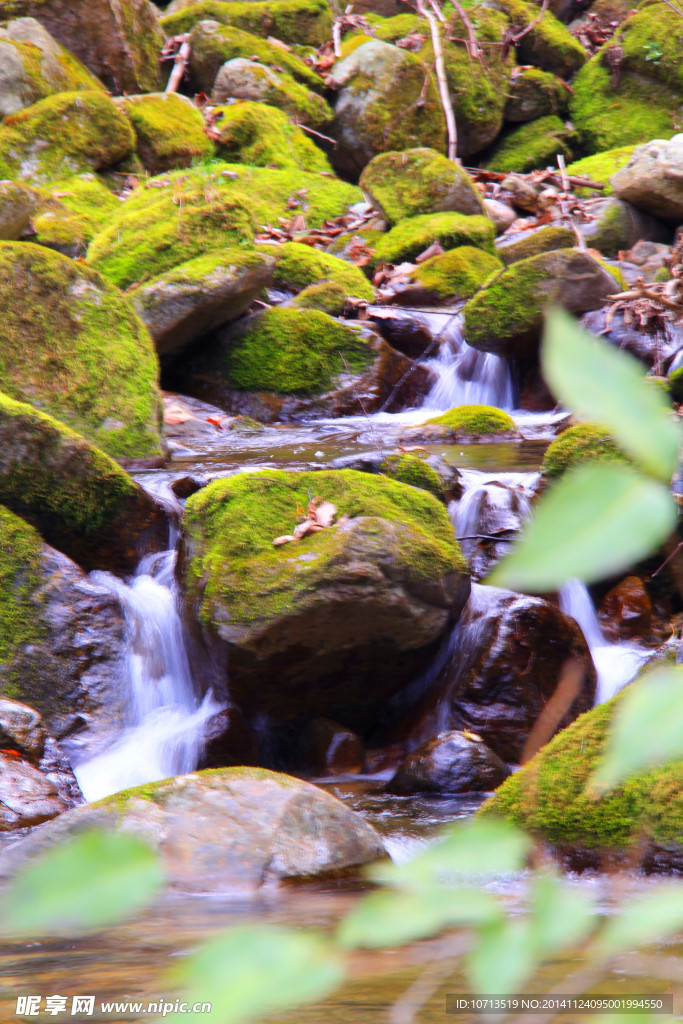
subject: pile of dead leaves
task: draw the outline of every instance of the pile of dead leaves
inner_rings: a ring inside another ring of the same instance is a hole
[[[276,242],[281,243],[293,241],[326,251],[334,239],[343,234],[351,236],[377,217],[376,211],[369,209],[361,214],[348,213],[333,219],[325,220],[321,228],[307,228],[304,213],[296,213],[291,219],[279,217],[278,226],[268,224],[263,226],[261,233],[254,238],[256,243]],[[351,241],[346,253],[346,259],[358,266],[365,266],[373,260],[373,253],[360,241]],[[306,206],[307,189],[301,189],[289,196],[288,207],[293,209]]]
[[[671,275],[669,280],[661,282],[646,282],[640,276],[628,290],[608,297],[611,307],[607,315],[605,330],[608,330],[615,315],[621,313],[627,326],[634,325],[642,331],[653,333],[663,330],[667,322],[678,325],[683,325],[683,234],[682,232],[665,261]],[[627,254],[619,253],[619,259],[623,258]]]
[[[308,535],[328,528],[332,525],[338,510],[332,502],[322,499],[319,495],[310,500],[306,513],[299,505],[296,512],[300,517],[304,516],[290,535],[284,535],[277,537],[272,541],[274,547],[297,541]],[[349,517],[343,516],[337,521],[338,526]]]

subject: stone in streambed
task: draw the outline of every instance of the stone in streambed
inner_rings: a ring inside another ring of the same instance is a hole
[[[40,714],[33,708],[25,704],[5,698],[0,698],[0,747],[15,749],[33,763],[38,764],[44,752],[46,736]]]
[[[671,232],[658,220],[639,209],[631,203],[612,197],[591,204],[590,208],[592,220],[578,226],[585,243],[591,248],[598,250],[607,257],[618,258],[619,254],[629,249],[639,241],[666,242],[670,240]],[[683,212],[683,181],[681,187],[682,204],[680,208]],[[683,159],[681,170],[683,180]]]
[[[678,134],[667,140],[657,139],[635,149],[629,159],[611,178],[612,188],[616,196],[649,213],[677,224],[683,222],[683,134]]]
[[[286,242],[282,244],[263,244],[259,250],[273,257],[276,264],[272,282],[276,288],[296,293],[308,287],[325,281],[343,288],[346,296],[373,302],[374,290],[360,268],[349,262],[338,257],[297,242]]]
[[[319,717],[306,724],[299,735],[297,745],[297,752],[306,771],[321,776],[356,774],[363,771],[365,759],[363,744],[357,734],[347,729],[330,719]]]
[[[512,122],[530,122],[549,115],[565,114],[570,93],[565,83],[554,75],[533,67],[527,67],[514,74],[509,87],[509,94],[505,109],[505,120]]]
[[[569,228],[553,225],[547,225],[538,229],[524,233],[513,241],[498,245],[496,249],[496,254],[503,264],[507,266],[520,261],[542,253],[573,247],[576,242],[576,235]]]
[[[473,246],[494,254],[494,227],[487,217],[476,215],[466,215],[454,212],[443,212],[406,218],[385,234],[378,237],[375,247],[376,260],[396,264],[406,261],[413,261],[437,241],[447,251],[461,246]]]
[[[605,426],[590,422],[583,422],[570,427],[559,434],[546,450],[542,465],[542,474],[548,478],[557,478],[574,466],[589,461],[629,462],[628,458],[616,443]]]
[[[510,774],[509,767],[481,740],[472,734],[451,730],[423,744],[407,757],[387,786],[387,791],[400,795],[409,795],[422,792],[447,794],[490,791],[496,789]]]
[[[452,305],[475,294],[490,276],[502,268],[501,260],[484,251],[470,246],[462,246],[456,249],[434,256],[421,263],[406,276],[406,285],[389,283],[394,290],[389,299],[392,303],[410,306],[426,305],[431,306]]]
[[[403,688],[430,659],[448,624],[457,618],[469,592],[469,580],[446,510],[430,493],[384,478],[346,470],[295,473],[271,471],[217,480],[188,500],[183,519],[182,553],[178,570],[188,614],[200,623],[205,638],[219,663],[229,662],[231,696],[249,718],[265,713],[273,722],[326,716],[355,731],[365,731],[375,723],[388,697]],[[311,493],[335,504],[339,512],[332,526],[294,543],[273,547],[273,539],[291,532]]]
[[[464,405],[459,406],[440,416],[432,418],[423,424],[405,428],[401,435],[401,441],[425,441],[434,443],[443,442],[458,443],[516,441],[521,440],[521,435],[509,414],[495,407],[480,405]]]
[[[161,854],[169,883],[187,892],[255,892],[266,883],[348,871],[386,855],[380,838],[372,827],[333,796],[312,785],[286,775],[257,768],[242,767],[207,770],[135,788],[90,805],[76,808],[18,843],[0,859],[0,874],[7,876],[29,857],[80,832],[85,828],[112,828],[137,835]]]
[[[53,818],[67,810],[70,804],[61,799],[54,784],[29,762],[0,752],[0,832],[34,826]]]
[[[119,210],[120,200],[102,182],[95,173],[86,173],[55,182],[36,190],[37,197],[36,210],[30,222],[35,233],[34,241],[74,259],[85,255],[89,242],[102,229],[109,218]]]
[[[600,605],[599,611],[603,633],[611,640],[615,642],[626,640],[638,640],[649,635],[652,629],[653,608],[651,600],[640,577],[632,575],[624,578],[607,592]]]
[[[360,177],[359,184],[381,216],[390,225],[409,217],[424,214],[448,211],[474,215],[484,213],[482,198],[468,174],[458,165],[433,149],[419,148],[396,152],[383,153],[375,157],[367,166]]]
[[[537,168],[543,168],[556,162],[556,156],[561,155],[568,161],[573,160],[573,149],[575,145],[575,133],[566,127],[563,121],[555,115],[550,115],[514,128],[497,143],[490,158],[486,162],[485,167],[490,170],[502,173],[517,172],[525,173]]]
[[[445,503],[460,497],[462,493],[459,471],[440,455],[432,454],[423,456],[404,453],[365,453],[339,457],[330,464],[330,469],[350,469],[363,472],[385,475],[400,482],[426,490]]]

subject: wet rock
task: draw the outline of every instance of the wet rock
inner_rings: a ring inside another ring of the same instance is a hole
[[[473,443],[477,442],[486,443],[521,440],[521,435],[509,414],[495,407],[480,405],[461,405],[440,416],[427,420],[424,424],[403,428],[400,440],[404,442],[424,441],[428,443]]]
[[[411,53],[378,40],[372,40],[362,44],[334,65],[329,75],[337,92],[333,121],[327,132],[339,143],[330,155],[337,172],[355,178],[376,154],[418,147],[430,147],[441,150],[445,133],[445,121],[436,86],[430,71]],[[417,107],[418,97],[422,102]]]
[[[352,469],[360,472],[377,473],[383,474],[402,483],[420,487],[446,503],[461,496],[462,488],[459,471],[439,454],[421,455],[387,452],[373,452],[357,455],[343,456],[334,460],[328,468],[335,469]]]
[[[218,712],[206,722],[203,733],[204,747],[200,768],[217,768],[243,765],[256,766],[260,764],[258,742],[255,734],[246,722],[241,711],[235,707],[228,707]]]
[[[0,25],[0,79],[2,86],[0,97],[0,120],[54,93],[82,90],[102,89],[101,85],[76,58],[56,42],[39,22],[32,18],[18,18]]]
[[[254,892],[266,883],[349,871],[385,855],[384,846],[375,830],[336,798],[314,786],[288,776],[255,768],[225,768],[178,777],[133,789],[95,804],[76,808],[17,843],[0,858],[0,874],[9,875],[31,856],[89,827],[114,828],[140,836],[162,855],[169,884],[191,892]]]
[[[507,266],[524,259],[546,252],[573,247],[577,240],[574,232],[564,227],[552,225],[546,225],[542,227],[515,235],[513,240],[507,241],[497,246],[496,252],[500,260]]]
[[[402,278],[393,278],[385,291],[386,301],[403,305],[454,306],[475,294],[494,272],[502,269],[502,264],[497,257],[471,246],[462,246],[453,250],[436,255],[422,262]]]
[[[36,825],[55,817],[68,809],[69,805],[60,798],[54,785],[36,768],[27,761],[0,752],[0,832]]]
[[[381,216],[390,225],[407,217],[437,212],[451,211],[475,215],[484,213],[482,199],[468,174],[459,166],[433,149],[420,148],[396,152],[383,153],[373,158],[362,173],[359,184]]]
[[[641,579],[636,576],[628,576],[609,590],[601,602],[599,613],[603,630],[608,639],[615,641],[642,638],[650,633],[652,625],[652,603]]]
[[[508,484],[492,480],[470,488],[461,499],[454,514],[455,533],[461,540],[461,547],[469,562],[474,579],[482,579],[499,559],[510,551],[510,543],[521,530],[530,513],[531,492],[525,486]]]
[[[683,344],[680,334],[666,325],[662,331],[652,334],[638,328],[638,322],[626,323],[622,312],[615,312],[610,305],[583,315],[581,323],[593,334],[603,337],[618,348],[624,349],[640,359],[651,370],[661,372],[668,368],[673,358]]]
[[[330,108],[324,99],[301,84],[285,72],[277,72],[263,64],[242,57],[230,60],[223,64],[217,75],[213,90],[213,101],[218,104],[225,103],[228,99],[260,102],[282,109],[301,123],[320,126],[329,121],[332,115]]]
[[[627,163],[614,174],[611,180],[612,187],[616,196],[649,213],[677,224],[683,222],[683,133],[668,140],[656,139],[636,148]]]
[[[607,295],[614,293],[617,282],[590,254],[572,249],[562,249],[521,260],[507,268],[464,306],[465,336],[472,347],[510,358],[523,358],[534,355],[538,350],[542,330],[544,309],[560,302],[570,313],[579,314],[602,307]]]
[[[27,705],[5,698],[0,698],[0,747],[16,750],[34,764],[39,763],[45,748],[46,735],[42,723],[42,719],[39,713]]]
[[[363,745],[357,734],[329,719],[320,717],[313,720],[306,725],[300,735],[299,753],[308,771],[320,776],[355,774],[363,772],[365,756]]]
[[[389,792],[405,796],[420,792],[451,794],[458,793],[491,791],[501,784],[510,773],[509,768],[484,742],[473,734],[450,730],[423,744],[407,757],[387,786]]]
[[[202,623],[204,637],[219,665],[229,663],[231,697],[250,720],[262,714],[274,722],[329,716],[351,730],[362,732],[374,724],[389,695],[401,689],[429,661],[449,622],[456,620],[469,591],[469,581],[445,508],[430,493],[384,478],[346,470],[292,473],[274,471],[239,475],[214,482],[188,500],[183,519],[182,552],[178,570],[189,619]],[[338,507],[334,524],[297,542],[274,547],[273,538],[291,534],[297,522],[297,506],[307,508],[309,491]]]
[[[605,256],[616,257],[619,252],[629,249],[640,240],[655,242],[666,242],[671,234],[661,222],[637,209],[633,204],[614,198],[608,198],[592,204],[590,208],[591,220],[578,226],[587,245],[602,252]]]
[[[154,91],[161,85],[158,58],[164,42],[164,35],[158,25],[154,5],[146,0],[43,0],[12,0],[4,6],[11,7],[12,13],[33,17],[45,27],[49,33],[73,54],[114,93]]]
[[[425,321],[424,315],[411,310],[404,310],[387,307],[374,307],[368,311],[368,319],[382,336],[393,348],[411,358],[418,359],[425,354],[427,350],[436,350],[435,336],[439,331]]]
[[[149,330],[159,355],[167,356],[176,353],[200,337],[241,316],[272,279],[275,260],[268,255],[236,249],[225,249],[184,263],[134,290],[130,297],[136,311]]]

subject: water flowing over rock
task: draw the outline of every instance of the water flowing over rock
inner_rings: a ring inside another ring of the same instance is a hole
[[[474,580],[481,580],[499,559],[510,551],[510,542],[520,531],[530,512],[532,495],[539,479],[536,473],[517,474],[507,473],[488,474],[473,470],[465,470],[459,475],[464,492],[460,500],[451,510],[456,535],[460,540],[463,552],[468,559]]]
[[[492,791],[506,779],[511,772],[504,762],[474,734],[452,731],[440,735],[422,745],[406,758],[388,785],[388,791],[400,795],[408,795],[419,792],[436,793],[458,793]]]
[[[227,768],[182,776],[135,789],[100,803],[77,808],[34,832],[0,857],[0,875],[9,875],[30,857],[89,827],[116,828],[144,839],[162,855],[168,882],[186,892],[250,893],[278,880],[303,878],[350,870],[386,855],[376,830],[335,798],[314,786],[282,774],[251,768]]]

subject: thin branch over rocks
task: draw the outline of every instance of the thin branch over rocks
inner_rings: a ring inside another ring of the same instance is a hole
[[[443,51],[443,46],[439,22],[433,10],[428,10],[425,5],[424,0],[417,0],[417,11],[429,24],[435,60],[435,69],[441,102],[447,124],[448,145],[447,154],[449,159],[457,163],[457,130],[455,116],[448,87]],[[432,5],[436,10],[438,4],[433,0]]]

